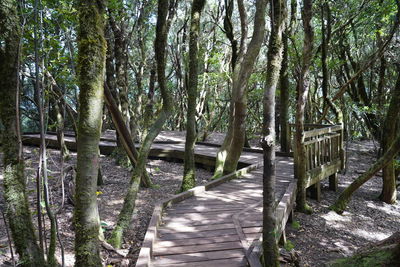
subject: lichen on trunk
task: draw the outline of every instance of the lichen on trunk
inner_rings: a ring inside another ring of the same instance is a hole
[[[267,70],[263,100],[263,124],[262,133],[263,137],[261,143],[263,150],[263,242],[263,258],[264,266],[272,267],[279,266],[278,256],[279,256],[276,233],[277,233],[276,203],[275,194],[276,181],[275,144],[276,135],[275,130],[275,95],[282,63],[282,56],[283,50],[282,35],[285,25],[286,7],[285,0],[274,0],[270,2],[271,10],[271,34],[268,47],[267,60]]]
[[[217,155],[215,171],[213,178],[218,178],[224,174],[230,173],[236,170],[237,166],[243,147],[245,140],[245,121],[247,109],[247,85],[257,57],[259,53],[264,36],[265,30],[265,14],[267,1],[263,0],[256,1],[256,10],[254,18],[254,29],[252,37],[247,48],[247,15],[242,1],[238,1],[238,5],[240,16],[242,34],[241,39],[240,46],[233,70],[232,79],[232,95],[228,132],[220,149]]]
[[[309,78],[310,67],[313,50],[313,41],[314,35],[311,23],[312,15],[312,0],[304,0],[304,5],[302,11],[303,24],[305,35],[304,33],[303,50],[303,59],[297,85],[298,97],[296,111],[296,131],[295,160],[295,173],[297,177],[298,192],[296,201],[297,205],[296,209],[301,212],[307,213],[311,213],[311,209],[306,202],[306,189],[305,185],[306,181],[306,154],[304,146],[304,129],[305,109],[308,97],[310,83]]]
[[[200,22],[201,12],[205,4],[206,0],[195,0],[192,5],[189,47],[189,68],[188,97],[188,109],[187,113],[186,136],[184,160],[184,169],[183,178],[180,190],[183,192],[192,188],[196,185],[195,171],[194,147],[196,139],[196,104],[198,81],[198,43],[200,28]]]
[[[4,127],[1,136],[2,150],[4,154],[3,162],[4,170],[4,196],[6,207],[6,215],[10,225],[11,233],[17,253],[18,253],[21,266],[45,266],[43,254],[37,243],[28,203],[24,173],[24,165],[22,151],[22,145],[20,137],[19,103],[17,102],[19,91],[19,68],[20,46],[21,30],[17,8],[17,2],[10,0],[0,1],[0,44],[0,92],[1,96],[0,101],[0,117],[1,123]]]
[[[101,132],[103,101],[103,88],[105,67],[106,43],[104,36],[104,13],[105,3],[102,1],[85,1],[81,0],[78,5],[79,17],[78,44],[78,70],[80,91],[79,100],[79,118],[78,127],[77,156],[77,168],[74,221],[75,223],[75,266],[101,266],[101,262],[99,244],[99,233],[100,225],[97,202],[97,184],[99,165],[99,157],[98,148]]]

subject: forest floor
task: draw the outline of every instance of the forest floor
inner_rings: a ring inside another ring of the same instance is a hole
[[[139,252],[141,243],[144,238],[155,204],[164,199],[172,196],[179,190],[183,172],[183,164],[164,161],[162,160],[150,160],[147,165],[147,169],[151,176],[154,183],[158,185],[158,188],[141,189],[136,202],[136,209],[131,226],[125,238],[125,242],[123,248],[120,252],[128,254],[128,258],[131,263],[129,266],[134,266]],[[123,201],[130,178],[130,171],[126,168],[116,165],[115,160],[111,157],[101,156],[100,162],[104,180],[104,184],[98,188],[98,203],[101,222],[107,238],[113,228],[122,205]],[[67,196],[64,207],[58,217],[58,222],[61,236],[65,250],[65,260],[66,266],[73,266],[74,260],[73,249],[74,251],[74,233],[72,224],[73,210],[73,206],[67,202]],[[36,192],[35,187],[35,174],[38,163],[38,148],[30,147],[24,147],[24,153],[28,186],[29,198],[32,214],[37,214],[35,208],[36,204],[35,197]],[[61,203],[61,194],[59,176],[59,151],[48,148],[48,159],[49,179],[52,189],[52,198],[57,204],[57,208]],[[0,266],[10,266],[11,260],[3,218],[0,213]],[[115,262],[121,262],[121,257],[114,253],[103,249],[102,256],[108,264]],[[211,173],[203,169],[197,169],[197,184],[205,184],[211,176]],[[72,165],[76,163],[76,153],[71,152],[71,158],[66,163],[66,165]],[[2,173],[0,173],[0,179],[1,193],[3,190],[2,186],[3,178]],[[35,225],[37,225],[36,215],[33,215]],[[2,192],[0,195],[0,203],[3,203]],[[59,248],[57,251],[58,258],[61,259]],[[45,229],[49,229],[49,224],[47,221]]]
[[[339,174],[339,190],[335,192],[329,190],[327,178],[322,184],[322,193],[321,202],[309,199],[308,202],[314,211],[312,215],[307,215],[299,213],[295,213],[294,223],[287,225],[287,237],[294,249],[300,253],[303,266],[324,266],[325,263],[337,258],[341,258],[350,255],[362,247],[366,247],[388,237],[394,233],[400,231],[400,201],[393,205],[386,204],[378,200],[382,185],[381,175],[376,176],[355,192],[347,209],[341,216],[328,209],[333,204],[343,190],[356,178],[370,167],[376,158],[376,144],[370,141],[350,142],[347,147],[347,168],[345,174]],[[397,199],[400,199],[399,191]]]
[[[327,261],[350,254],[360,247],[385,238],[399,230],[400,212],[400,204],[388,205],[376,200],[380,192],[381,178],[373,179],[356,192],[346,212],[341,217],[328,209],[342,190],[364,170],[368,168],[375,158],[375,149],[372,142],[365,141],[350,143],[348,147],[347,173],[339,176],[339,192],[328,191],[326,182],[323,183],[322,202],[309,201],[315,212],[311,215],[306,215],[295,213],[295,222],[288,225],[287,230],[288,240],[299,253],[304,266],[322,266]],[[128,253],[129,266],[134,266],[155,204],[159,201],[173,195],[179,188],[183,171],[183,164],[168,162],[160,160],[150,160],[147,165],[147,169],[159,188],[143,189],[139,193],[136,212],[130,229],[126,236],[122,252]],[[101,156],[101,163],[105,184],[99,187],[98,196],[99,209],[103,228],[107,237],[114,225],[123,200],[130,177],[130,172],[126,167],[117,166],[114,159],[110,157]],[[66,202],[61,212],[58,216],[58,221],[62,240],[65,247],[66,266],[73,266],[74,259],[73,252],[74,233],[72,224],[73,206]],[[28,189],[32,211],[35,215],[35,174],[38,162],[38,148],[24,147],[24,153],[28,183]],[[49,178],[52,189],[52,198],[59,206],[61,202],[61,196],[59,176],[59,160],[58,150],[48,150]],[[10,266],[10,256],[3,219],[0,213],[0,266]],[[102,256],[108,264],[115,262],[121,263],[121,257],[114,253],[103,249]],[[211,173],[203,169],[197,169],[197,184],[203,184],[211,177]],[[175,132],[162,134],[157,140],[175,138],[180,141],[185,134]],[[212,134],[208,141],[215,143],[222,142],[223,134]],[[76,160],[76,153],[71,153],[71,158],[65,165],[74,165]],[[2,176],[0,172],[0,186],[2,186]],[[0,193],[0,204],[3,200]],[[36,224],[36,216],[32,215]],[[47,223],[46,229],[50,228]],[[127,259],[123,262],[128,264]]]

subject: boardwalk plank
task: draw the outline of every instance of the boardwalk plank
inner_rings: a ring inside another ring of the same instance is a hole
[[[225,218],[223,217],[215,218],[215,215],[209,216],[204,216],[202,219],[198,220],[194,220],[190,218],[186,217],[171,217],[163,218],[162,222],[162,226],[168,227],[170,225],[179,224],[191,226],[210,225],[217,224],[221,224],[228,223],[232,222],[232,215],[230,214],[224,214]]]
[[[187,239],[179,240],[163,241],[159,240],[155,243],[154,248],[156,250],[159,248],[169,247],[170,248],[178,246],[180,247],[185,246],[197,245],[208,244],[221,243],[226,242],[239,241],[238,237],[234,235],[226,235],[222,236],[205,238],[201,238]]]
[[[243,258],[244,254],[242,249],[234,249],[236,250],[215,251],[195,253],[181,254],[175,255],[171,255],[155,257],[154,265],[164,266],[160,264],[184,263],[184,262],[188,263],[195,262],[205,261],[221,259]],[[190,266],[192,265],[187,265]]]
[[[217,212],[230,211],[239,210],[243,209],[243,205],[229,205],[217,207],[215,209],[212,205],[208,207],[202,207],[196,206],[189,208],[178,208],[170,209],[166,210],[166,213],[171,214],[175,214],[196,213],[204,213]]]
[[[168,247],[158,248],[153,251],[153,255],[155,256],[168,255],[175,255],[182,254],[195,253],[202,252],[217,251],[235,249],[241,249],[242,247],[240,242],[238,241],[234,241],[236,242],[228,242],[220,243],[206,244],[187,246],[172,247]]]
[[[163,226],[158,232],[161,234],[173,233],[190,232],[199,232],[212,230],[229,229],[233,229],[235,224],[231,223],[227,223],[225,224],[215,224],[211,225],[195,226],[185,226],[177,224],[170,226]]]
[[[237,267],[246,266],[244,257],[242,256],[243,257],[225,259],[219,260],[211,260],[207,261],[195,262],[185,263],[187,262],[181,263],[165,264],[164,262],[156,261],[153,264],[153,266],[172,267],[224,267]]]
[[[195,238],[204,237],[204,238],[221,236],[228,235],[235,235],[237,234],[235,229],[225,229],[221,230],[214,230],[201,232],[197,232],[177,233],[169,233],[160,235],[160,239],[165,240],[187,239]]]

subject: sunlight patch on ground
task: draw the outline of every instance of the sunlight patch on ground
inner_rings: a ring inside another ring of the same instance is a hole
[[[391,233],[385,233],[373,231],[369,231],[362,229],[355,229],[352,233],[366,239],[366,240],[375,241],[383,240],[391,235]]]
[[[377,206],[377,203],[373,202],[367,202],[367,207],[379,210],[385,213],[390,216],[394,216],[398,217],[400,216],[400,212],[399,205],[391,205],[384,203],[379,203]]]
[[[352,214],[348,212],[344,212],[343,215],[340,215],[333,211],[331,211],[326,214],[322,215],[321,217],[325,219],[328,224],[334,224],[338,222],[349,222],[352,220],[351,216]]]
[[[119,199],[117,200],[113,200],[107,201],[107,205],[110,205],[108,206],[113,205],[119,205],[123,204],[124,199],[123,201],[123,199]]]
[[[64,253],[65,265],[68,266],[73,266],[75,261],[74,254],[72,253],[66,252]],[[59,263],[61,263],[61,254],[58,250],[56,253],[56,257],[57,257]]]

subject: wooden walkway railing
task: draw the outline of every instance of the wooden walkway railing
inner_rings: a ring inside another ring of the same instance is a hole
[[[345,162],[345,154],[343,138],[343,125],[305,124],[304,141],[301,145],[303,146],[306,156],[305,162],[306,162],[305,174],[306,180],[306,188],[311,187],[312,185],[314,197],[320,200],[320,181],[328,177],[329,177],[329,187],[333,190],[337,190],[337,173],[344,168]],[[295,124],[289,124],[289,132],[288,136],[294,155],[295,166],[298,161],[298,156],[295,147]]]

